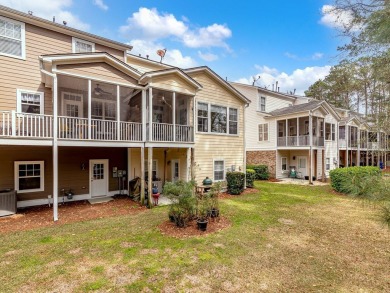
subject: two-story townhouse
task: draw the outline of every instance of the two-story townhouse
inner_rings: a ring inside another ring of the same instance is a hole
[[[166,180],[188,180],[195,177],[200,183],[206,175],[217,180],[224,180],[227,169],[243,169],[245,165],[244,136],[244,109],[248,102],[246,98],[207,67],[184,70],[127,54],[132,47],[8,8],[0,5],[0,64],[2,69],[0,101],[0,188],[15,188],[18,193],[18,207],[53,203],[54,220],[58,220],[58,202],[67,201],[64,191],[71,189],[75,195],[72,200],[88,199],[112,195],[127,187],[128,179],[141,177],[141,195],[147,186],[150,195],[153,183],[161,189]],[[234,151],[225,145],[235,146]]]
[[[316,101],[308,98],[272,91],[255,86],[233,83],[230,83],[252,101],[246,112],[246,138],[247,164],[264,164],[268,166],[272,177],[280,178],[287,177],[293,168],[301,176],[309,179],[318,178],[325,178],[330,170],[337,167],[338,154],[337,147],[338,121],[340,117],[329,104],[324,101]]]

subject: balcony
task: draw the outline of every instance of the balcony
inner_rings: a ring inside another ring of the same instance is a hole
[[[310,146],[310,136],[308,135],[303,135],[301,136],[296,136],[278,137],[277,143],[278,147],[299,147],[303,146],[305,147]],[[324,138],[322,137],[313,137],[313,146],[318,146],[323,147],[324,145]]]
[[[58,139],[63,140],[103,141],[139,142],[143,141],[142,128],[142,123],[132,122],[92,119],[90,123],[88,118],[80,118],[74,117],[58,116]],[[18,113],[14,111],[0,111],[0,138],[17,138],[40,139],[53,139],[53,115],[44,115],[25,113]],[[153,123],[152,132],[152,142],[173,142],[192,143],[194,139],[192,126],[184,125],[178,125],[159,123]]]

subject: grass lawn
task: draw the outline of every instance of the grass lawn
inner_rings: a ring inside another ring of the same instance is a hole
[[[167,219],[167,207],[160,207],[133,215],[120,216],[9,234],[0,234],[0,292],[39,292],[43,291],[64,292],[80,292],[92,290],[118,292],[160,291],[169,292],[208,292],[212,291],[243,292],[306,292],[311,291],[334,292],[390,292],[390,230],[379,222],[375,208],[342,196],[334,195],[328,186],[303,186],[256,182],[259,192],[221,201],[221,212],[232,222],[232,226],[217,233],[201,237],[178,239],[162,235],[156,226]]]

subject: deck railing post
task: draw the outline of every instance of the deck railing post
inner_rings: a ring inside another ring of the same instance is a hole
[[[13,109],[11,112],[11,136],[16,136],[16,113]]]

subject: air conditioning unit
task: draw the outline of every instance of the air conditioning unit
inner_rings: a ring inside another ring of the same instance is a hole
[[[6,189],[4,190],[0,190],[0,217],[2,216],[6,216],[14,214],[16,214],[17,210],[17,200],[16,191],[11,189]]]

